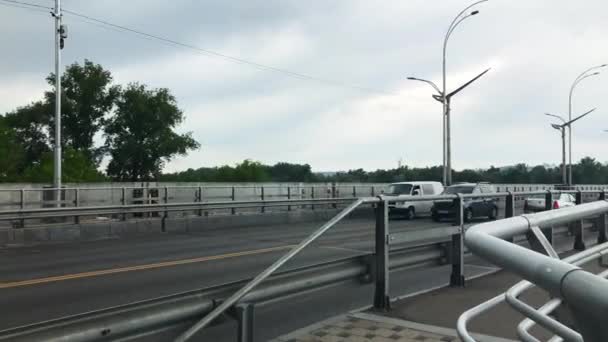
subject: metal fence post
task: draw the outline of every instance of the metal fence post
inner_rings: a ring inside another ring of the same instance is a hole
[[[262,203],[265,199],[265,190],[264,186],[261,186],[261,196],[260,196]],[[264,213],[265,211],[265,207],[263,204],[261,207],[261,213]]]
[[[375,186],[372,186],[371,189],[371,195],[372,197],[375,196]]]
[[[353,193],[353,198],[356,198],[357,196],[356,186],[353,186],[353,190],[352,195]]]
[[[20,209],[24,209],[25,207],[25,189],[21,188],[23,189],[20,189]],[[23,219],[22,218],[19,222],[19,228],[24,228],[25,224],[25,220]]]
[[[552,210],[553,208],[552,203],[553,205],[553,195],[551,190],[547,190],[546,194],[545,195],[545,210]]]
[[[249,303],[244,304],[240,304],[235,307],[238,323],[238,342],[254,342],[254,305]]]
[[[337,192],[336,183],[334,182],[332,182],[331,189],[331,198],[333,199],[337,198]],[[337,207],[337,203],[333,202],[335,203],[332,203],[332,206],[335,210]]]
[[[202,203],[203,201],[203,188],[204,187],[200,186],[198,188],[197,198],[197,202]],[[203,211],[204,210],[200,209],[198,211],[198,216],[203,216]]]
[[[76,188],[75,190],[74,197],[75,195],[74,202],[75,207],[79,207],[80,205],[80,193],[79,188]],[[80,223],[80,219],[79,216],[74,216],[74,222],[75,224],[79,224]]]
[[[375,215],[376,213],[375,240],[375,280],[374,303],[374,308],[381,310],[390,310],[389,273],[389,247],[388,243],[389,235],[388,205],[387,201],[383,200],[377,204]]]
[[[315,189],[313,185],[311,188],[311,199],[314,199],[315,197]],[[315,209],[315,205],[313,204],[311,204],[311,210],[314,210]]]
[[[598,218],[597,224],[598,232],[598,244],[600,244],[608,241],[606,231],[606,220],[608,215],[606,214],[601,214]],[[606,199],[606,194],[604,190],[603,189],[600,193],[599,198],[600,201],[605,201]]]
[[[574,249],[579,251],[587,249],[586,248],[584,240],[583,220],[577,220],[573,225],[575,238],[574,247]],[[583,200],[582,199],[582,194],[581,190],[578,190],[576,194],[576,203],[577,205],[582,204]]]
[[[121,190],[121,205],[124,206],[126,205],[126,191],[125,187],[122,187]],[[124,221],[126,220],[126,213],[123,213],[122,217],[121,215],[121,220]]]
[[[287,199],[290,200],[291,200],[291,188],[289,185],[287,188]],[[288,205],[287,208],[288,211],[291,211],[291,205]]]
[[[235,189],[234,185],[231,189],[231,200],[234,201],[235,201]],[[232,207],[231,210],[231,214],[234,215],[235,215],[236,211],[234,207]]]
[[[514,214],[515,202],[513,193],[509,190],[508,194],[505,199],[505,218],[509,218],[514,216]]]
[[[166,221],[168,217],[168,212],[166,207],[165,206],[165,210],[163,213],[161,224],[161,231],[164,232],[166,231]],[[168,194],[168,187],[164,187],[164,190],[163,201],[166,205],[168,202],[169,197]]]
[[[457,195],[456,202],[456,223],[460,228],[457,234],[452,235],[451,248],[451,258],[452,270],[450,278],[450,286],[455,287],[465,287],[464,264],[464,247],[463,245],[464,241],[463,237],[464,231],[463,199],[461,195]]]

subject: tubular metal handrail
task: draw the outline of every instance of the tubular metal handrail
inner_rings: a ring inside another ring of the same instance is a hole
[[[602,251],[608,250],[608,243],[602,244],[562,260],[558,260],[524,248],[503,240],[527,232],[536,226],[542,228],[600,215],[605,219],[608,212],[608,201],[600,201],[569,208],[501,220],[496,222],[480,224],[470,228],[465,235],[466,244],[473,253],[521,276],[529,281],[522,281],[510,289],[506,294],[502,294],[463,313],[457,323],[458,335],[466,342],[475,342],[467,330],[467,323],[476,316],[506,300],[510,304],[516,309],[546,328],[569,341],[582,341],[583,336],[588,341],[600,341],[599,336],[605,337],[606,331],[597,331],[599,326],[583,326],[580,334],[548,316],[547,308],[550,308],[556,304],[550,302],[540,310],[536,310],[518,300],[517,296],[532,286],[531,281],[548,291],[554,296],[564,298],[571,306],[582,300],[586,306],[574,305],[577,312],[598,311],[608,307],[608,300],[604,293],[604,297],[594,292],[608,291],[608,283],[598,276],[592,275],[582,270],[577,266],[600,256]],[[588,288],[581,288],[584,282]],[[524,326],[531,325],[524,321]],[[524,333],[523,338],[529,337]]]
[[[178,337],[175,341],[180,342],[186,341],[199,331],[208,325],[219,316],[232,306],[254,288],[301,251],[331,228],[343,218],[364,203],[375,203],[380,200],[376,198],[370,199],[359,199],[354,202],[329,221],[323,225],[283,256],[259,274],[253,279],[211,312]]]

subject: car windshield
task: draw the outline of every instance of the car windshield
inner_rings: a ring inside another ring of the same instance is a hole
[[[410,184],[393,184],[389,186],[388,194],[395,195],[404,195],[404,194],[408,195],[411,193],[412,185]]]
[[[469,194],[473,192],[474,188],[474,186],[450,186],[445,189],[444,194],[459,194],[457,193],[464,194]]]

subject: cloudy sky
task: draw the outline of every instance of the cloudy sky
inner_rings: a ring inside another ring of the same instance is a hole
[[[311,164],[315,171],[389,168],[396,167],[399,159],[414,167],[441,164],[441,105],[432,99],[430,86],[404,79],[408,74],[441,82],[441,50],[443,37],[452,18],[470,2],[463,0],[334,0],[330,1],[264,0],[108,0],[102,1],[62,0],[64,8],[227,55],[331,81],[339,85],[301,79],[111,29],[66,14],[70,37],[63,52],[65,65],[88,58],[110,70],[119,84],[136,81],[171,89],[188,118],[179,131],[192,131],[202,148],[167,164],[166,171],[236,163],[247,158],[269,163],[282,161]],[[510,165],[514,163],[558,163],[561,156],[559,133],[551,128],[546,112],[567,115],[568,90],[575,77],[587,67],[608,62],[606,0],[492,0],[479,6],[480,14],[464,22],[452,36],[448,50],[448,87],[452,89],[490,66],[492,71],[453,99],[453,162],[455,169]],[[53,69],[53,20],[47,13],[0,5],[0,45],[3,51],[0,66],[0,114],[39,98],[47,87],[43,78]],[[608,133],[602,131],[608,128],[608,67],[604,74],[584,81],[575,93],[575,113],[598,107],[597,111],[574,127],[573,160],[588,155],[607,162]],[[53,0],[28,0],[33,3],[52,7]]]

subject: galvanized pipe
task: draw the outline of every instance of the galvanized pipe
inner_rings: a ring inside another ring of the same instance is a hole
[[[363,200],[357,200],[329,221],[323,225],[286,254],[258,275],[246,285],[225,301],[206,316],[177,338],[175,341],[180,342],[186,341],[203,328],[208,325],[226,310],[232,306],[254,288],[268,277],[275,271],[332,227],[343,218],[363,203]]]

